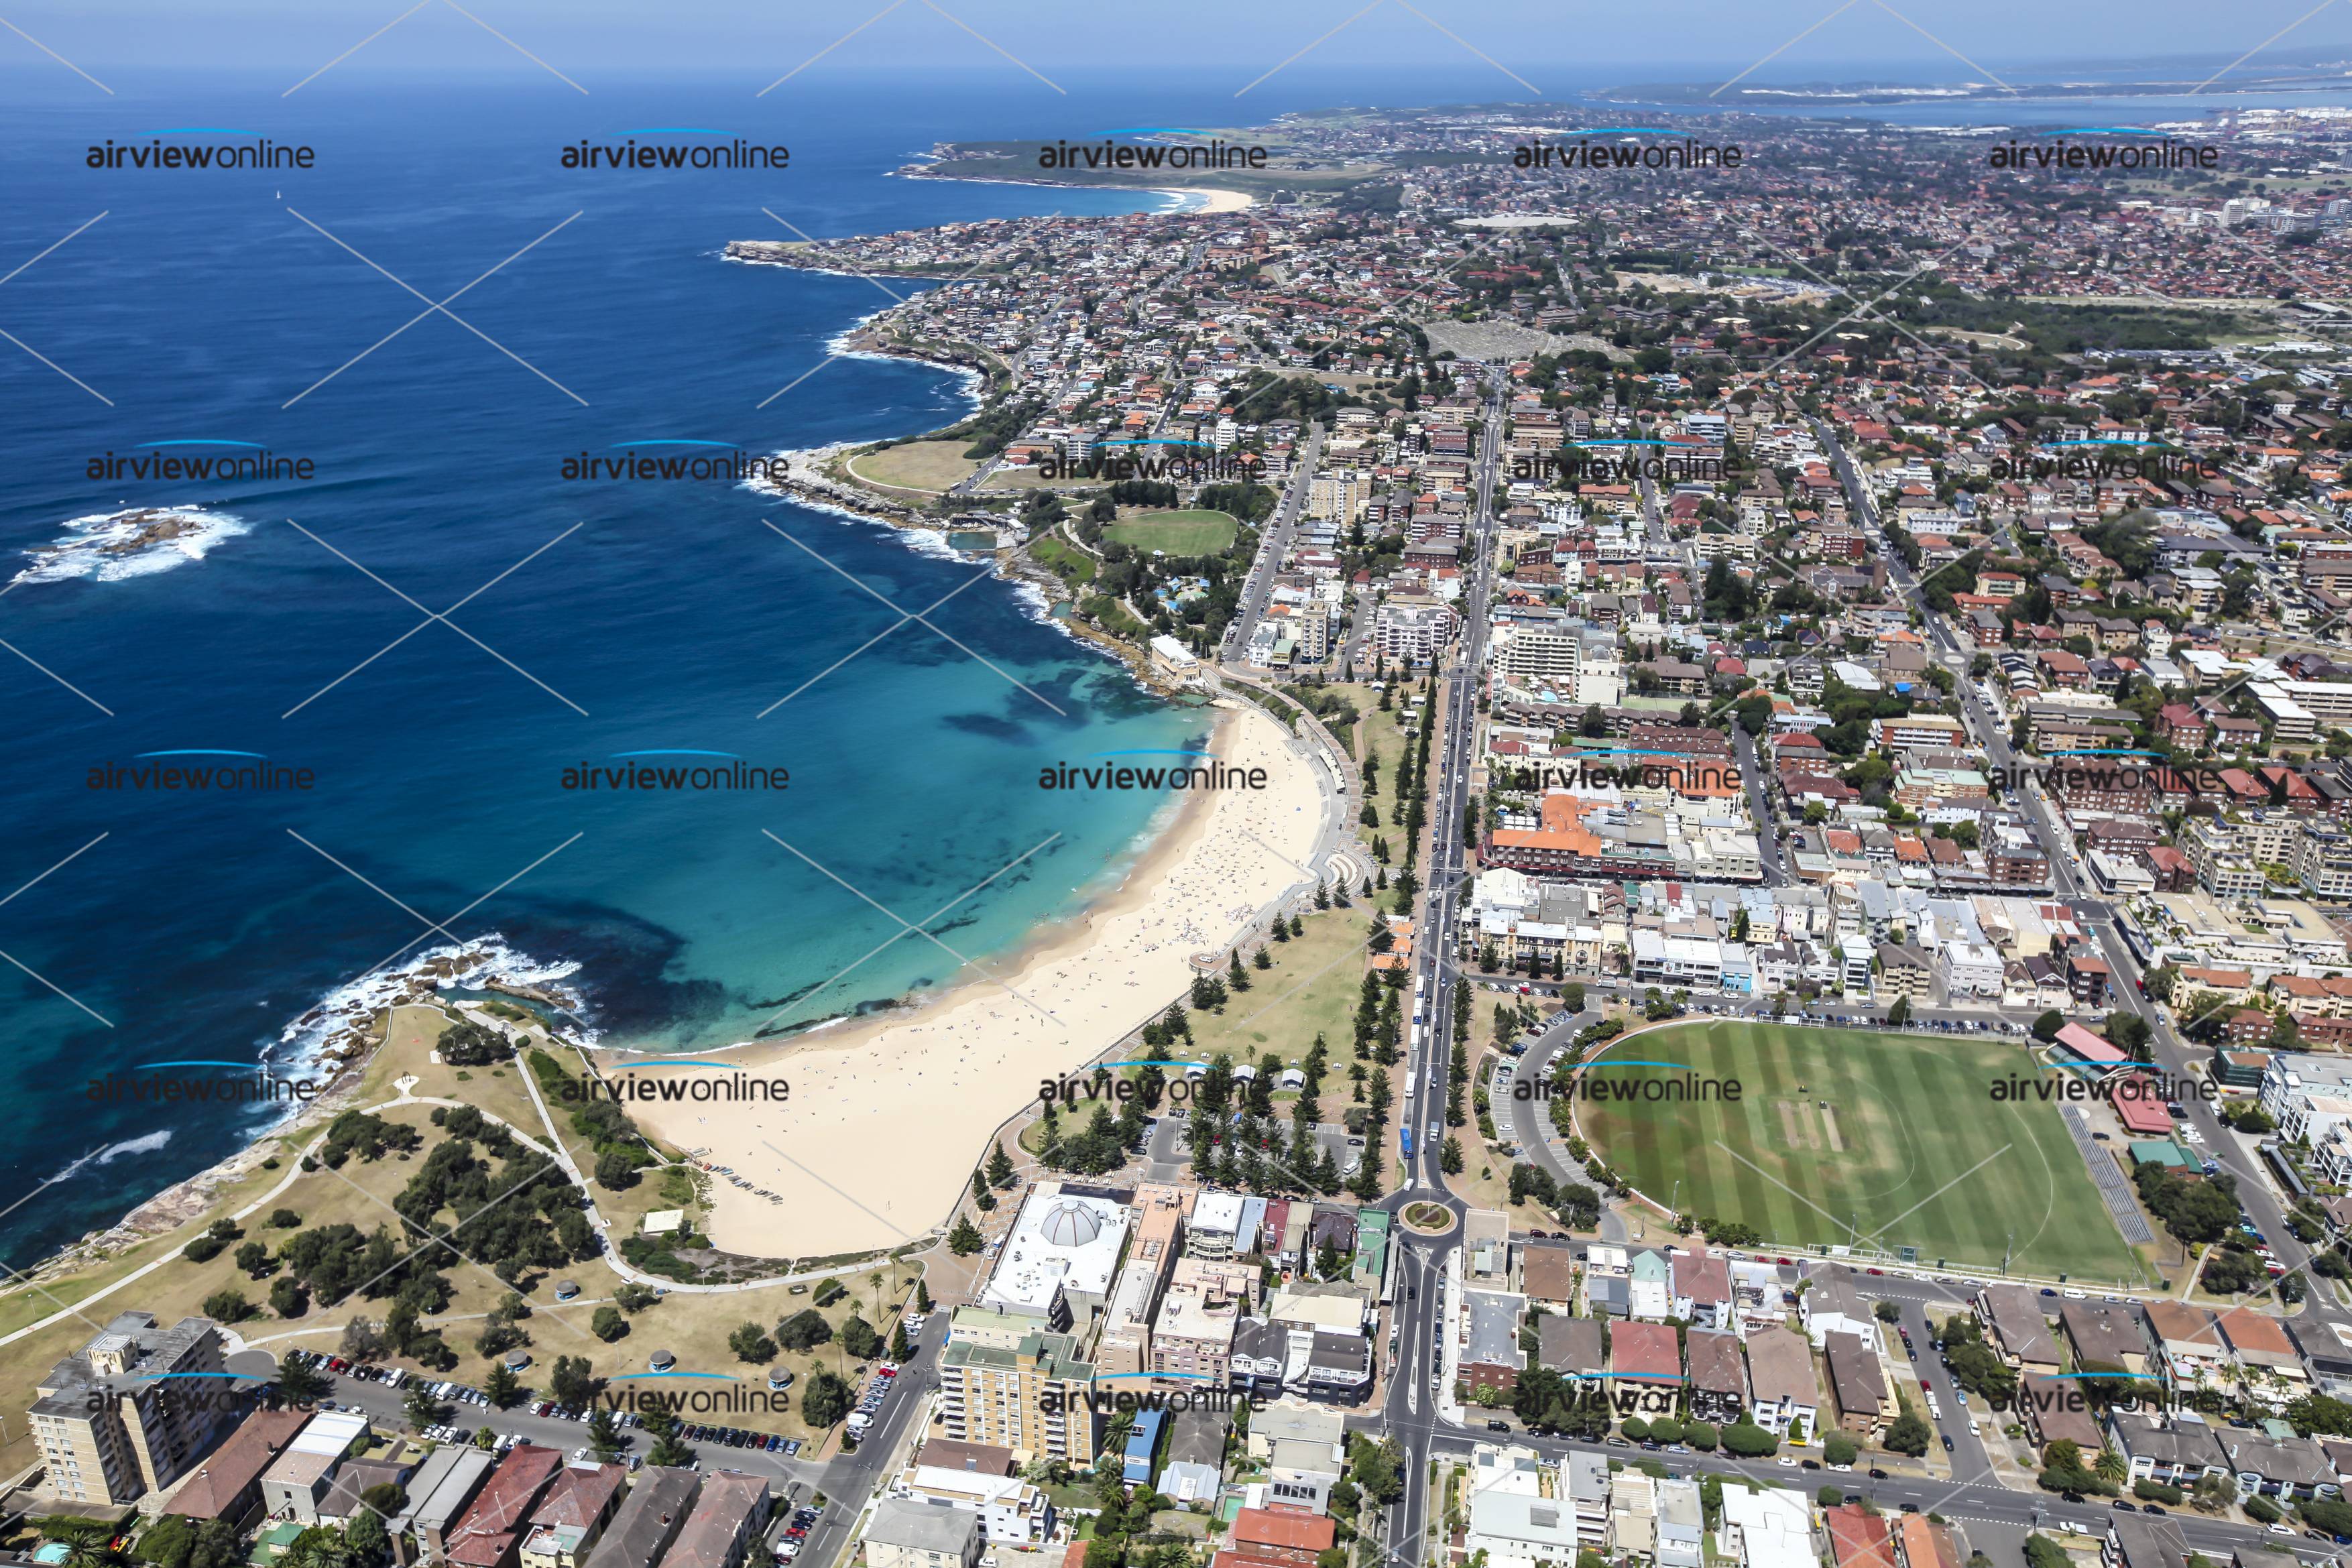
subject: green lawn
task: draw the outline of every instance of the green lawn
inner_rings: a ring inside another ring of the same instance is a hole
[[[1068,582],[1082,585],[1091,582],[1097,573],[1094,560],[1080,549],[1052,535],[1042,535],[1029,544],[1030,554]]]
[[[1173,556],[1195,556],[1221,552],[1232,545],[1239,529],[1237,520],[1224,512],[1207,510],[1177,510],[1144,514],[1130,520],[1110,524],[1104,528],[1105,538],[1142,550],[1159,549]]]
[[[1179,1053],[1206,1060],[1221,1051],[1230,1052],[1237,1064],[1272,1050],[1288,1065],[1299,1064],[1319,1031],[1325,1037],[1331,1064],[1321,1102],[1327,1119],[1335,1119],[1349,1092],[1345,1063],[1353,1060],[1350,1023],[1369,957],[1369,910],[1360,903],[1347,910],[1310,911],[1304,916],[1305,936],[1266,946],[1274,967],[1265,971],[1250,968],[1251,989],[1231,996],[1222,1013],[1191,1014],[1195,1050]]]
[[[1671,1063],[1739,1087],[1739,1100],[1579,1100],[1576,1112],[1586,1136],[1642,1192],[1694,1214],[1748,1223],[1780,1248],[1853,1242],[1916,1247],[1923,1263],[1997,1269],[2009,1248],[2018,1269],[2106,1281],[2148,1278],[2105,1209],[2054,1104],[1991,1098],[1994,1082],[2034,1071],[2014,1047],[1941,1038],[1726,1021],[1662,1029],[1606,1048],[1598,1060]],[[1685,1079],[1666,1066],[1627,1067],[1586,1074],[1593,1083]]]

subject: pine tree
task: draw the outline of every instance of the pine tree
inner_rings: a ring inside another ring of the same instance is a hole
[[[1227,980],[1228,988],[1234,993],[1245,991],[1250,988],[1252,982],[1243,965],[1237,948],[1230,956]]]
[[[1014,1175],[1013,1166],[1003,1147],[1001,1138],[995,1144],[986,1167],[987,1179],[990,1186],[999,1188],[1008,1188],[1013,1185]]]
[[[1272,968],[1272,961],[1266,949],[1262,946],[1255,953],[1251,966],[1259,970],[1266,970]],[[1278,921],[1276,928],[1278,940],[1287,940]]]

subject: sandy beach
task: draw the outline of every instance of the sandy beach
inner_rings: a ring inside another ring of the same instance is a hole
[[[788,1102],[634,1101],[630,1110],[650,1133],[776,1196],[776,1202],[716,1176],[709,1234],[720,1249],[752,1256],[817,1257],[885,1248],[919,1237],[947,1218],[996,1127],[1037,1093],[1040,1080],[1077,1069],[1178,998],[1191,983],[1194,954],[1221,955],[1262,908],[1291,889],[1307,885],[1323,811],[1321,765],[1297,750],[1280,725],[1255,708],[1223,706],[1211,749],[1227,765],[1266,768],[1266,787],[1194,795],[1119,885],[1080,919],[1041,931],[1035,941],[918,1008],[892,1018],[829,1029],[805,1042],[754,1047],[729,1056],[743,1069],[678,1068],[675,1078],[730,1079],[755,1072],[786,1079]]]
[[[1245,193],[1223,189],[1193,187],[1181,193],[1203,196],[1207,199],[1202,206],[1187,209],[1191,212],[1207,214],[1225,214],[1247,210],[1255,204],[1254,198]]]

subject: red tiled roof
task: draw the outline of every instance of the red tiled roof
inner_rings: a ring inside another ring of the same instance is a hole
[[[1337,1535],[1334,1521],[1325,1516],[1279,1514],[1258,1509],[1244,1509],[1237,1515],[1228,1535],[1237,1548],[1272,1548],[1317,1553],[1333,1545]]]

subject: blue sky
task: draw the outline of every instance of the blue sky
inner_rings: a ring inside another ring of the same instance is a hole
[[[1328,71],[1476,66],[1470,45],[1537,84],[1605,81],[1621,67],[1692,78],[1735,71],[1785,46],[1763,77],[1783,80],[1904,68],[1958,78],[1975,74],[1936,40],[1990,70],[2080,62],[2084,68],[2163,54],[2225,64],[2305,15],[2308,0],[2257,0],[2228,7],[2176,0],[2133,6],[2055,6],[2022,0],[1955,5],[1948,0],[1857,0],[1833,16],[1839,0],[1648,0],[1635,10],[1556,0],[1412,0],[1427,22],[1400,0],[1382,0],[1306,57]],[[877,22],[885,0],[463,0],[467,11],[560,69],[580,77],[699,68],[784,71],[836,44],[811,70],[852,72],[919,66],[1020,73],[924,0],[907,0]],[[1244,82],[1349,20],[1366,0],[1193,0],[1182,5],[1109,5],[1088,0],[939,0],[947,11],[1038,70],[1110,73],[1185,67],[1228,70]],[[45,0],[8,7],[9,21],[84,68],[310,69],[400,18],[415,0]],[[499,70],[533,68],[443,0],[430,0],[365,47],[351,62],[370,69]],[[2250,62],[2352,51],[2352,9],[2330,6]],[[0,31],[0,72],[44,63],[30,42]]]

